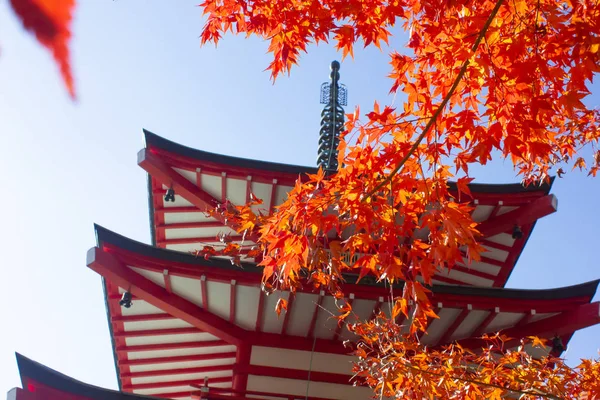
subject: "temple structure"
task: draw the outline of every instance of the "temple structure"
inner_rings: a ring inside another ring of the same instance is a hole
[[[246,252],[240,268],[226,259],[197,257],[192,253],[206,245],[220,246],[224,236],[248,249],[254,244],[251,237],[241,238],[223,218],[206,216],[205,211],[227,201],[244,205],[252,194],[264,200],[262,207],[269,212],[284,199],[298,177],[317,172],[315,168],[252,160],[205,152],[178,144],[144,130],[145,146],[138,154],[138,165],[147,172],[152,244],[142,243],[95,225],[97,244],[87,252],[87,266],[102,277],[120,392],[107,391],[78,382],[18,355],[23,388],[10,391],[8,399],[134,399],[150,397],[178,399],[270,399],[281,400],[368,399],[372,394],[368,388],[351,386],[351,358],[342,341],[354,339],[351,333],[330,316],[335,312],[334,299],[327,293],[307,287],[293,295],[285,292],[267,296],[260,290],[261,270]],[[500,185],[471,184],[474,220],[479,222],[486,251],[480,262],[460,265],[450,271],[436,274],[431,297],[440,318],[431,323],[421,341],[433,347],[456,341],[469,348],[477,348],[481,334],[501,330],[515,339],[506,346],[516,346],[520,337],[537,336],[553,339],[550,351],[560,355],[575,331],[600,322],[600,302],[591,303],[599,281],[563,288],[543,290],[517,290],[504,287],[538,219],[557,211],[557,200],[550,192],[551,184],[526,188],[518,184]],[[336,173],[336,150],[346,92],[339,82],[339,64],[332,64],[331,82],[323,85],[322,98],[324,106],[318,162],[330,173]],[[381,309],[390,315],[390,288],[367,279],[356,283],[356,276],[348,275],[344,290],[358,318],[368,318]],[[288,310],[278,317],[273,309],[280,296],[288,299]],[[542,350],[529,349],[537,356],[543,356]]]

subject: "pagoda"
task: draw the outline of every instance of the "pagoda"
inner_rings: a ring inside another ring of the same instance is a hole
[[[87,252],[87,267],[101,275],[120,391],[110,391],[78,382],[18,354],[17,359],[24,388],[9,391],[10,400],[59,400],[164,398],[168,399],[295,400],[367,399],[373,395],[369,388],[351,385],[352,356],[342,342],[354,339],[353,334],[330,315],[337,312],[332,295],[307,286],[293,294],[281,291],[268,296],[261,290],[262,272],[247,252],[242,252],[241,268],[218,256],[208,259],[192,254],[207,245],[219,246],[224,236],[248,249],[255,243],[241,237],[225,219],[205,212],[227,202],[239,205],[249,202],[251,194],[265,201],[260,207],[270,211],[282,203],[298,178],[317,172],[315,168],[233,157],[186,147],[144,130],[145,146],[138,153],[138,165],[148,173],[149,216],[152,244],[145,244],[95,225],[97,244]],[[467,348],[478,348],[481,334],[502,330],[511,339],[506,348],[516,347],[521,337],[536,336],[551,339],[552,346],[547,350],[528,348],[534,356],[544,356],[546,350],[561,355],[575,331],[600,322],[600,302],[591,302],[599,281],[561,288],[542,290],[505,289],[506,283],[538,220],[557,211],[557,202],[550,183],[528,188],[518,184],[471,184],[473,219],[478,222],[486,251],[478,262],[464,263],[434,276],[431,299],[440,318],[430,323],[421,342],[433,347],[457,341]],[[339,83],[339,63],[333,62],[330,81],[323,84],[321,94],[323,109],[318,154],[319,165],[331,174],[337,170],[337,145],[343,122],[346,88]],[[389,315],[390,305],[389,287],[369,279],[358,281],[355,275],[347,274],[344,291],[358,318],[369,319],[380,310]],[[278,316],[273,310],[280,297],[288,301],[287,311]],[[451,193],[458,190],[451,183]]]

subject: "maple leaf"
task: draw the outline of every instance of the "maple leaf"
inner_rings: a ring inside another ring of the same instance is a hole
[[[473,197],[469,188],[467,185],[473,181],[473,178],[464,177],[460,177],[456,182],[459,193],[463,193],[469,197],[469,199]]]
[[[338,325],[342,323],[352,312],[352,306],[349,301],[344,301],[344,304],[338,307],[338,311],[341,313],[336,317],[338,320]]]
[[[71,36],[70,26],[75,5],[75,0],[10,0],[10,3],[16,15],[21,22],[24,28],[32,33],[41,44],[50,50],[60,70],[61,75],[71,98],[76,99],[74,81],[70,65],[70,57],[68,44]]]
[[[354,28],[350,25],[343,25],[336,30],[336,33],[334,38],[337,42],[336,49],[342,49],[342,54],[344,59],[349,53],[353,59],[354,55],[353,50],[353,45],[355,41],[355,33]]]
[[[275,311],[279,317],[283,309],[284,310],[287,312],[288,308],[288,302],[287,300],[283,298],[279,298],[276,304]]]
[[[533,347],[540,347],[545,349],[546,347],[545,343],[547,340],[545,339],[533,336],[528,336],[527,338],[532,341],[531,342]]]
[[[396,319],[400,313],[405,314],[403,315],[408,316],[408,304],[407,300],[403,298],[398,298],[400,299],[397,299],[394,305],[392,312],[392,319]]]
[[[363,123],[358,112],[348,115],[338,155],[339,170],[334,174],[319,173],[298,179],[285,200],[268,219],[226,209],[222,213],[238,227],[260,233],[256,241],[262,260],[264,286],[270,290],[295,290],[305,283],[326,291],[337,300],[346,298],[344,281],[346,272],[356,273],[360,281],[370,275],[389,284],[401,279],[405,282],[401,299],[395,299],[391,317],[378,311],[373,319],[346,325],[359,339],[358,361],[352,369],[380,396],[398,398],[501,398],[514,396],[560,398],[586,393],[599,394],[598,385],[578,380],[584,376],[592,382],[598,363],[592,362],[574,370],[553,358],[538,362],[525,352],[525,341],[512,351],[504,351],[522,338],[511,339],[500,334],[484,335],[482,349],[468,349],[460,345],[427,348],[418,340],[436,314],[427,287],[437,274],[467,260],[480,260],[481,246],[475,223],[468,176],[457,179],[457,194],[448,192],[451,166],[467,174],[474,163],[484,165],[495,158],[498,151],[513,164],[524,183],[542,183],[558,163],[576,159],[574,168],[586,168],[580,149],[600,139],[600,111],[585,107],[589,83],[597,72],[596,5],[592,0],[569,1],[535,0],[460,2],[391,2],[352,0],[337,2],[321,0],[295,3],[291,13],[287,0],[206,0],[202,5],[209,17],[201,38],[216,41],[226,32],[235,30],[268,39],[272,61],[269,67],[273,76],[290,69],[307,46],[332,36],[345,58],[358,42],[377,48],[400,23],[409,37],[406,54],[391,52],[391,92],[401,92],[402,103],[382,110],[377,102]],[[394,319],[401,313],[411,315],[408,333],[403,333]],[[351,307],[345,302],[336,315],[339,323],[350,314]],[[595,176],[600,166],[600,155],[596,154],[588,174]],[[279,301],[276,310],[279,314],[286,303]]]
[[[581,170],[585,169],[586,168],[586,164],[584,159],[583,157],[579,157],[575,162],[573,168],[573,169],[578,168]]]

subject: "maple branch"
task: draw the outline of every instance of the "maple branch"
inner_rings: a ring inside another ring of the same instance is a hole
[[[390,174],[369,193],[362,199],[364,201],[369,198],[387,184],[400,170],[412,155],[429,132],[437,120],[438,117],[442,114],[443,110],[448,103],[465,74],[468,66],[470,65],[471,58],[469,56],[464,62],[452,86],[433,115],[431,117],[421,133],[409,151],[398,164]],[[495,5],[490,14],[471,49],[472,53],[475,53],[484,37],[488,29],[499,10],[504,0],[498,0]]]
[[[490,383],[486,383],[472,379],[466,378],[450,375],[449,378],[464,382],[488,387],[498,389],[505,390],[514,393],[524,395],[537,395],[546,398],[554,400],[561,400],[560,397],[554,395],[549,393],[546,393],[536,388],[535,387],[529,390],[523,390],[508,388],[498,385]],[[400,362],[398,363],[406,368],[416,371],[420,373],[428,374],[440,377],[449,377],[445,374],[426,370],[404,363]]]

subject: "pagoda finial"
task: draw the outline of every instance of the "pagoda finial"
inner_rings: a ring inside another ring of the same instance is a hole
[[[344,109],[341,107],[347,105],[347,91],[345,86],[339,83],[340,73],[339,75],[340,65],[339,61],[332,61],[331,65],[330,82],[326,82],[321,85],[320,102],[325,105],[321,115],[321,127],[320,132],[317,163],[327,173],[332,173],[336,172],[338,168],[337,153],[339,142],[339,136],[343,130],[344,122]]]

